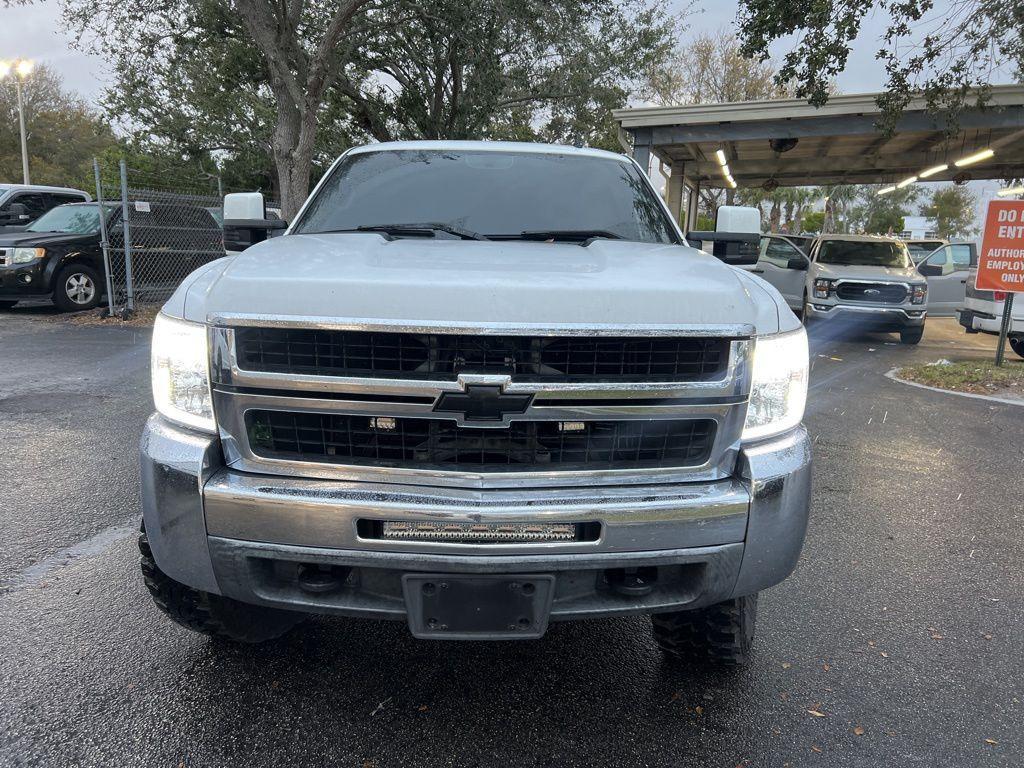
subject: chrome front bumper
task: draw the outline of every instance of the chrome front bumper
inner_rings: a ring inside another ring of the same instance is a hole
[[[850,304],[832,303],[822,300],[817,300],[809,303],[807,307],[808,316],[817,319],[844,316],[849,319],[857,319],[868,322],[874,322],[901,327],[912,327],[925,325],[927,313],[926,308],[921,306],[903,307],[854,305]]]
[[[802,428],[775,439],[740,449],[735,476],[709,482],[605,487],[482,490],[309,479],[242,473],[225,467],[218,438],[193,434],[153,415],[147,424],[141,445],[143,513],[149,540],[158,565],[172,578],[192,587],[249,602],[307,611],[402,619],[401,574],[413,571],[456,573],[557,573],[552,619],[694,607],[767,588],[784,579],[796,565],[809,516],[810,442]],[[601,530],[597,540],[514,544],[461,544],[381,540],[361,537],[358,521],[384,519],[487,522],[598,522]],[[648,595],[628,598],[610,592],[604,580],[610,569],[646,567],[659,568],[659,586]],[[345,587],[330,594],[309,594],[294,580],[295,569],[314,565],[337,567],[349,574]]]

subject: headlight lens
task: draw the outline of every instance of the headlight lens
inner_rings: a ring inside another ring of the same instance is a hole
[[[155,322],[152,340],[151,372],[153,395],[157,411],[168,419],[183,425],[211,433],[216,431],[209,380],[207,331],[205,325],[172,319],[160,313]]]
[[[832,288],[832,280],[819,278],[815,280],[813,293],[815,298],[824,299],[828,297]]]
[[[808,382],[809,355],[806,331],[802,328],[793,332],[758,338],[755,342],[752,367],[753,372],[751,390],[745,424],[742,436],[744,440],[756,439],[783,432],[797,426],[801,421],[805,410]]]
[[[916,284],[911,286],[911,296],[912,304],[919,305],[926,303],[927,293],[927,284]]]
[[[13,253],[13,264],[25,264],[41,258],[45,255],[45,248],[15,247]]]

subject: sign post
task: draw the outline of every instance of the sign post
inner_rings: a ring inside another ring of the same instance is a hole
[[[981,250],[979,255],[976,289],[1002,292],[1006,294],[995,363],[998,367],[1002,365],[1006,340],[1012,324],[1012,310],[1015,293],[1024,292],[1024,200],[992,200],[988,204]]]

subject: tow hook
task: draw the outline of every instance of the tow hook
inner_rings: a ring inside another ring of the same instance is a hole
[[[639,568],[609,569],[606,573],[606,578],[612,590],[618,594],[631,597],[645,596],[651,593],[656,585],[658,576],[656,567],[637,567]]]

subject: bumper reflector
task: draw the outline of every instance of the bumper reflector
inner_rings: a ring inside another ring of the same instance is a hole
[[[390,540],[504,543],[526,542],[571,541],[578,539],[578,524],[493,523],[426,522],[383,521],[380,538]]]

